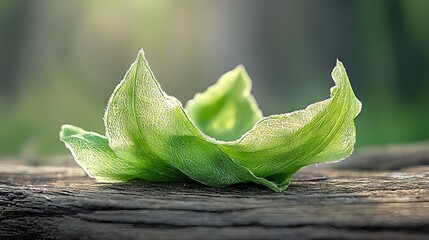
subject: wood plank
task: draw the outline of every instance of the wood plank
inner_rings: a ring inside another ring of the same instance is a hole
[[[341,169],[380,170],[400,170],[401,168],[422,165],[429,165],[429,142],[421,142],[419,143],[415,143],[395,145],[368,147],[359,150],[349,158],[346,160],[335,164],[329,165],[330,168]]]
[[[221,189],[210,188],[196,183],[180,183],[160,184],[144,182],[137,182],[114,184],[99,183],[87,177],[79,167],[35,167],[13,164],[2,163],[0,170],[0,239],[154,239],[187,239],[191,238],[212,239],[391,239],[429,239],[429,167],[424,166],[397,171],[372,171],[338,170],[318,168],[308,168],[301,171],[287,190],[281,193],[276,193],[266,188],[253,184],[244,184]]]

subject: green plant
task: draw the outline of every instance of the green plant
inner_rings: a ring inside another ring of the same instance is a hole
[[[304,166],[316,163],[339,161],[352,153],[355,140],[355,128],[353,120],[361,110],[361,104],[354,94],[342,63],[338,61],[332,73],[336,85],[331,90],[331,98],[308,106],[306,109],[285,114],[263,117],[250,91],[251,85],[250,79],[241,65],[222,76],[216,84],[187,103],[185,110],[177,99],[166,94],[155,79],[141,49],[137,58],[111,96],[104,117],[106,136],[91,132],[69,125],[62,126],[60,138],[70,150],[78,164],[91,176],[100,181],[112,182],[139,179],[161,182],[180,181],[191,179],[213,187],[224,187],[235,183],[252,182],[262,184],[276,191],[282,191],[289,185],[292,175]]]

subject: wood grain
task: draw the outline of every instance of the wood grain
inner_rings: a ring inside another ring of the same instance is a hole
[[[136,182],[117,184],[106,184],[98,183],[86,176],[83,171],[76,167],[32,167],[23,165],[0,163],[0,239],[429,239],[429,167],[422,166],[398,171],[365,171],[310,168],[302,170],[288,189],[281,193],[276,193],[264,187],[252,184],[239,185],[223,189],[210,188],[194,183],[181,183],[161,184],[142,182]]]

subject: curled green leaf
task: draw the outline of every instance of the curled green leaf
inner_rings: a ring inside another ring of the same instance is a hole
[[[251,182],[262,184],[276,191],[282,191],[288,186],[294,173],[303,167],[315,163],[339,161],[352,153],[355,140],[354,118],[360,113],[361,104],[354,94],[342,63],[338,61],[332,73],[335,85],[331,90],[331,98],[311,105],[305,109],[285,114],[263,117],[251,92],[251,80],[241,65],[222,76],[217,83],[188,102],[185,109],[177,99],[165,93],[156,80],[141,49],[137,58],[111,96],[104,116],[106,136],[86,131],[70,125],[64,125],[60,133],[60,138],[70,150],[78,163],[89,175],[100,181],[124,181],[135,179],[163,182],[182,181],[191,179],[213,187],[225,187],[233,184]]]

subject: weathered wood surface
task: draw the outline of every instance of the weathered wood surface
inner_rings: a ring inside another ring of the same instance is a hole
[[[421,165],[429,165],[429,142],[424,142],[420,143],[416,143],[399,145],[395,145],[379,147],[368,147],[358,151],[345,161],[330,165],[326,165],[331,168],[340,169],[350,169],[373,170],[398,170],[405,167],[409,167]]]
[[[420,166],[406,169],[387,171],[338,170],[321,168],[309,168],[301,171],[287,190],[281,193],[276,193],[261,186],[249,184],[235,186],[224,189],[215,189],[192,183],[159,184],[143,182],[137,182],[117,184],[100,184],[89,178],[78,167],[32,167],[0,162],[0,239],[201,239],[429,239],[429,166]]]

